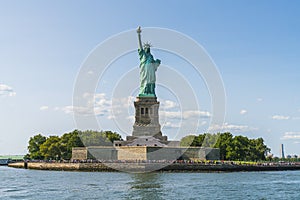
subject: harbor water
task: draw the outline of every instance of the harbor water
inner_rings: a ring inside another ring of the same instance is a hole
[[[35,200],[46,199],[262,199],[285,199],[296,200],[300,199],[300,171],[249,172],[217,173],[188,173],[184,172],[180,173],[158,173],[136,174],[113,172],[76,172],[54,171],[28,170],[5,167],[0,167],[1,182],[0,183],[0,200],[21,199]]]

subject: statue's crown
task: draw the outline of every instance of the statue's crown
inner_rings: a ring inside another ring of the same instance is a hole
[[[152,47],[151,43],[147,42],[143,44],[144,49],[145,48],[149,48]]]

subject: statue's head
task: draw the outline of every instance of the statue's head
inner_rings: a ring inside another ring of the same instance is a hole
[[[151,44],[147,42],[148,43],[144,43],[143,47],[145,52],[148,53],[150,53]]]

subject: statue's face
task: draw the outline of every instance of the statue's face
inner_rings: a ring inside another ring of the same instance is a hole
[[[144,49],[146,53],[150,53],[150,48],[149,47],[145,47]]]

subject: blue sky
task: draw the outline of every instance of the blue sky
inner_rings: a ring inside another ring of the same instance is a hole
[[[275,155],[279,155],[279,144],[284,143],[287,154],[300,154],[300,95],[298,91],[300,74],[300,37],[300,18],[299,13],[300,3],[296,1],[274,1],[188,1],[177,3],[173,1],[152,1],[144,3],[140,1],[25,1],[1,1],[0,14],[0,154],[25,154],[27,143],[30,137],[38,133],[46,135],[61,134],[73,130],[76,126],[71,112],[74,84],[82,63],[93,49],[107,38],[124,31],[135,29],[139,24],[143,27],[160,27],[176,30],[189,36],[203,46],[216,64],[223,80],[227,98],[225,128],[236,135],[241,134],[251,137],[263,137]],[[201,100],[203,111],[211,112],[208,93],[203,82],[185,72],[180,72],[191,81],[193,87],[200,84],[198,96]],[[119,79],[112,75],[122,62],[134,67],[138,65],[138,56],[132,53],[121,58],[113,64],[106,78],[112,84]],[[171,56],[162,51],[154,51],[154,56],[176,69],[175,62],[185,67],[184,61]],[[174,97],[161,87],[156,89],[163,107],[177,104]],[[107,107],[99,109],[109,109],[110,101],[109,88],[104,89],[99,85],[97,94],[106,93],[106,97],[98,96]],[[166,117],[164,131],[171,139],[176,125],[176,120],[169,123]],[[106,129],[118,130],[105,114],[99,117]],[[129,123],[128,130],[132,127]]]

